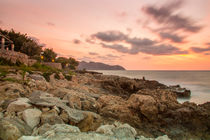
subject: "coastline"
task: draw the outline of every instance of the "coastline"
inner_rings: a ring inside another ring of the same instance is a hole
[[[34,139],[39,137],[41,140],[45,138],[47,133],[54,132],[54,127],[59,128],[62,123],[62,129],[71,127],[75,127],[76,133],[66,133],[67,130],[58,132],[53,134],[58,139],[64,138],[64,136],[90,137],[90,135],[95,138],[99,136],[103,139],[107,137],[111,138],[139,139],[140,137],[155,138],[163,136],[166,139],[178,140],[194,138],[201,138],[206,139],[210,138],[210,102],[200,105],[188,102],[181,104],[177,101],[177,96],[185,92],[178,92],[177,88],[186,91],[188,97],[189,91],[181,87],[170,87],[153,80],[137,79],[132,79],[125,77],[114,76],[91,72],[77,72],[68,80],[64,77],[65,73],[50,73],[48,82],[43,75],[44,73],[40,71],[32,71],[24,75],[24,83],[19,82],[22,80],[21,70],[9,69],[10,72],[2,78],[7,80],[0,81],[0,87],[1,91],[0,98],[0,108],[1,114],[0,125],[4,124],[4,129],[0,129],[0,137],[2,138],[7,134],[21,140],[28,139],[23,135],[31,135]],[[11,125],[13,130],[19,130],[23,124],[25,130],[17,135],[10,131],[6,124]],[[30,115],[31,111],[36,113],[35,117]],[[45,129],[45,134],[41,133],[41,129]],[[11,78],[16,79],[11,82]]]
[[[124,76],[130,78],[140,78],[140,79],[144,76],[146,79],[151,80],[156,80],[168,86],[173,85],[181,85],[179,86],[184,87],[187,89],[191,90],[191,94],[190,98],[177,98],[180,103],[187,101],[193,102],[197,104],[202,104],[206,102],[210,101],[210,79],[209,74],[210,76],[210,71],[170,71],[163,70],[165,71],[159,70],[156,71],[152,70],[138,70],[132,71],[134,70],[122,71],[108,71],[100,70],[102,71],[97,71],[103,73],[106,75],[113,75]]]

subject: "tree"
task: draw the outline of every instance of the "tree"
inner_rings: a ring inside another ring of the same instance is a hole
[[[62,57],[60,57],[56,59],[56,62],[61,63],[63,69],[64,68],[76,69],[76,68],[78,65],[80,63],[73,58],[72,57],[68,58]]]
[[[12,29],[9,31],[0,29],[0,32],[11,40],[12,40],[15,46],[14,50],[20,52],[27,54],[29,56],[40,55],[41,50],[42,52],[42,48],[43,46],[39,44],[37,44],[39,43],[31,38],[32,37],[27,36],[27,34],[21,34],[20,32],[16,32]]]
[[[44,51],[43,55],[44,57],[44,61],[47,62],[52,62],[54,60],[56,60],[54,59],[58,56],[57,55],[53,50],[53,49],[46,48]]]

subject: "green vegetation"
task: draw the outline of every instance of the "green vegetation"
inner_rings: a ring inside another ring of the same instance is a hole
[[[79,62],[75,60],[75,59],[71,57],[67,58],[63,57],[58,57],[56,60],[56,62],[61,63],[63,69],[67,68],[75,70],[79,63]]]
[[[0,56],[0,65],[11,66],[16,66],[14,65],[18,66],[22,65],[22,63],[18,61],[15,63],[15,64],[10,61],[12,60],[6,60],[8,59],[2,58]]]
[[[72,79],[72,75],[76,74],[70,70],[75,70],[79,63],[75,58],[69,57],[70,58],[60,57],[56,58],[57,54],[51,49],[45,48],[43,51],[43,45],[40,44],[36,38],[31,37],[26,34],[23,34],[19,32],[15,32],[13,29],[9,30],[2,30],[0,27],[0,33],[7,37],[8,39],[12,40],[15,46],[15,51],[23,53],[29,56],[30,56],[30,58],[38,60],[39,61],[31,66],[27,66],[19,62],[14,63],[10,60],[8,60],[4,58],[0,58],[0,80],[6,81],[19,82],[26,82],[25,80],[25,76],[27,72],[31,74],[35,71],[39,71],[43,73],[43,75],[47,81],[49,81],[52,74],[55,73],[54,77],[57,79],[60,79],[59,72],[63,72],[63,74],[67,80],[71,80]],[[22,77],[22,81],[19,81],[15,79],[11,78],[6,78],[6,76],[9,72],[8,71],[9,69],[13,69],[16,73],[17,71],[21,71]],[[41,64],[41,61],[48,62],[54,62],[61,63],[63,69],[65,69],[65,73],[68,71],[67,74],[64,74],[64,70],[59,70],[55,68]],[[10,45],[6,43],[5,45]]]
[[[29,56],[31,56],[40,55],[43,46],[38,43],[37,39],[35,39],[31,37],[27,36],[27,34],[23,34],[19,32],[15,32],[12,28],[10,31],[6,30],[4,30],[0,29],[0,32],[8,38],[13,41],[13,42],[15,46],[15,51],[21,52],[27,54]]]
[[[45,58],[43,58],[45,62],[52,62],[54,59],[54,62],[57,56],[57,54],[52,50],[54,49],[50,49],[46,48],[44,51],[43,56]]]

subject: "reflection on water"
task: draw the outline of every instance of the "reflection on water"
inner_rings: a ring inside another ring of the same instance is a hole
[[[115,75],[127,77],[132,78],[141,78],[144,76],[146,79],[151,80],[156,80],[160,82],[161,83],[168,85],[181,85],[181,86],[191,90],[191,98],[182,98],[177,100],[180,102],[189,101],[194,102],[198,104],[204,103],[205,102],[210,101],[210,71],[117,71],[111,70],[107,71],[103,70],[104,71],[101,70],[97,72],[101,72],[106,75]]]

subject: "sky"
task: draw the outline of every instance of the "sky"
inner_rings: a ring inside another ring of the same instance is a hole
[[[0,0],[0,28],[9,30],[13,28],[16,31],[24,33],[37,40],[48,48],[52,48],[59,56],[66,57],[73,57],[80,61],[90,61],[101,62],[113,65],[120,65],[129,70],[210,70],[210,0]]]

